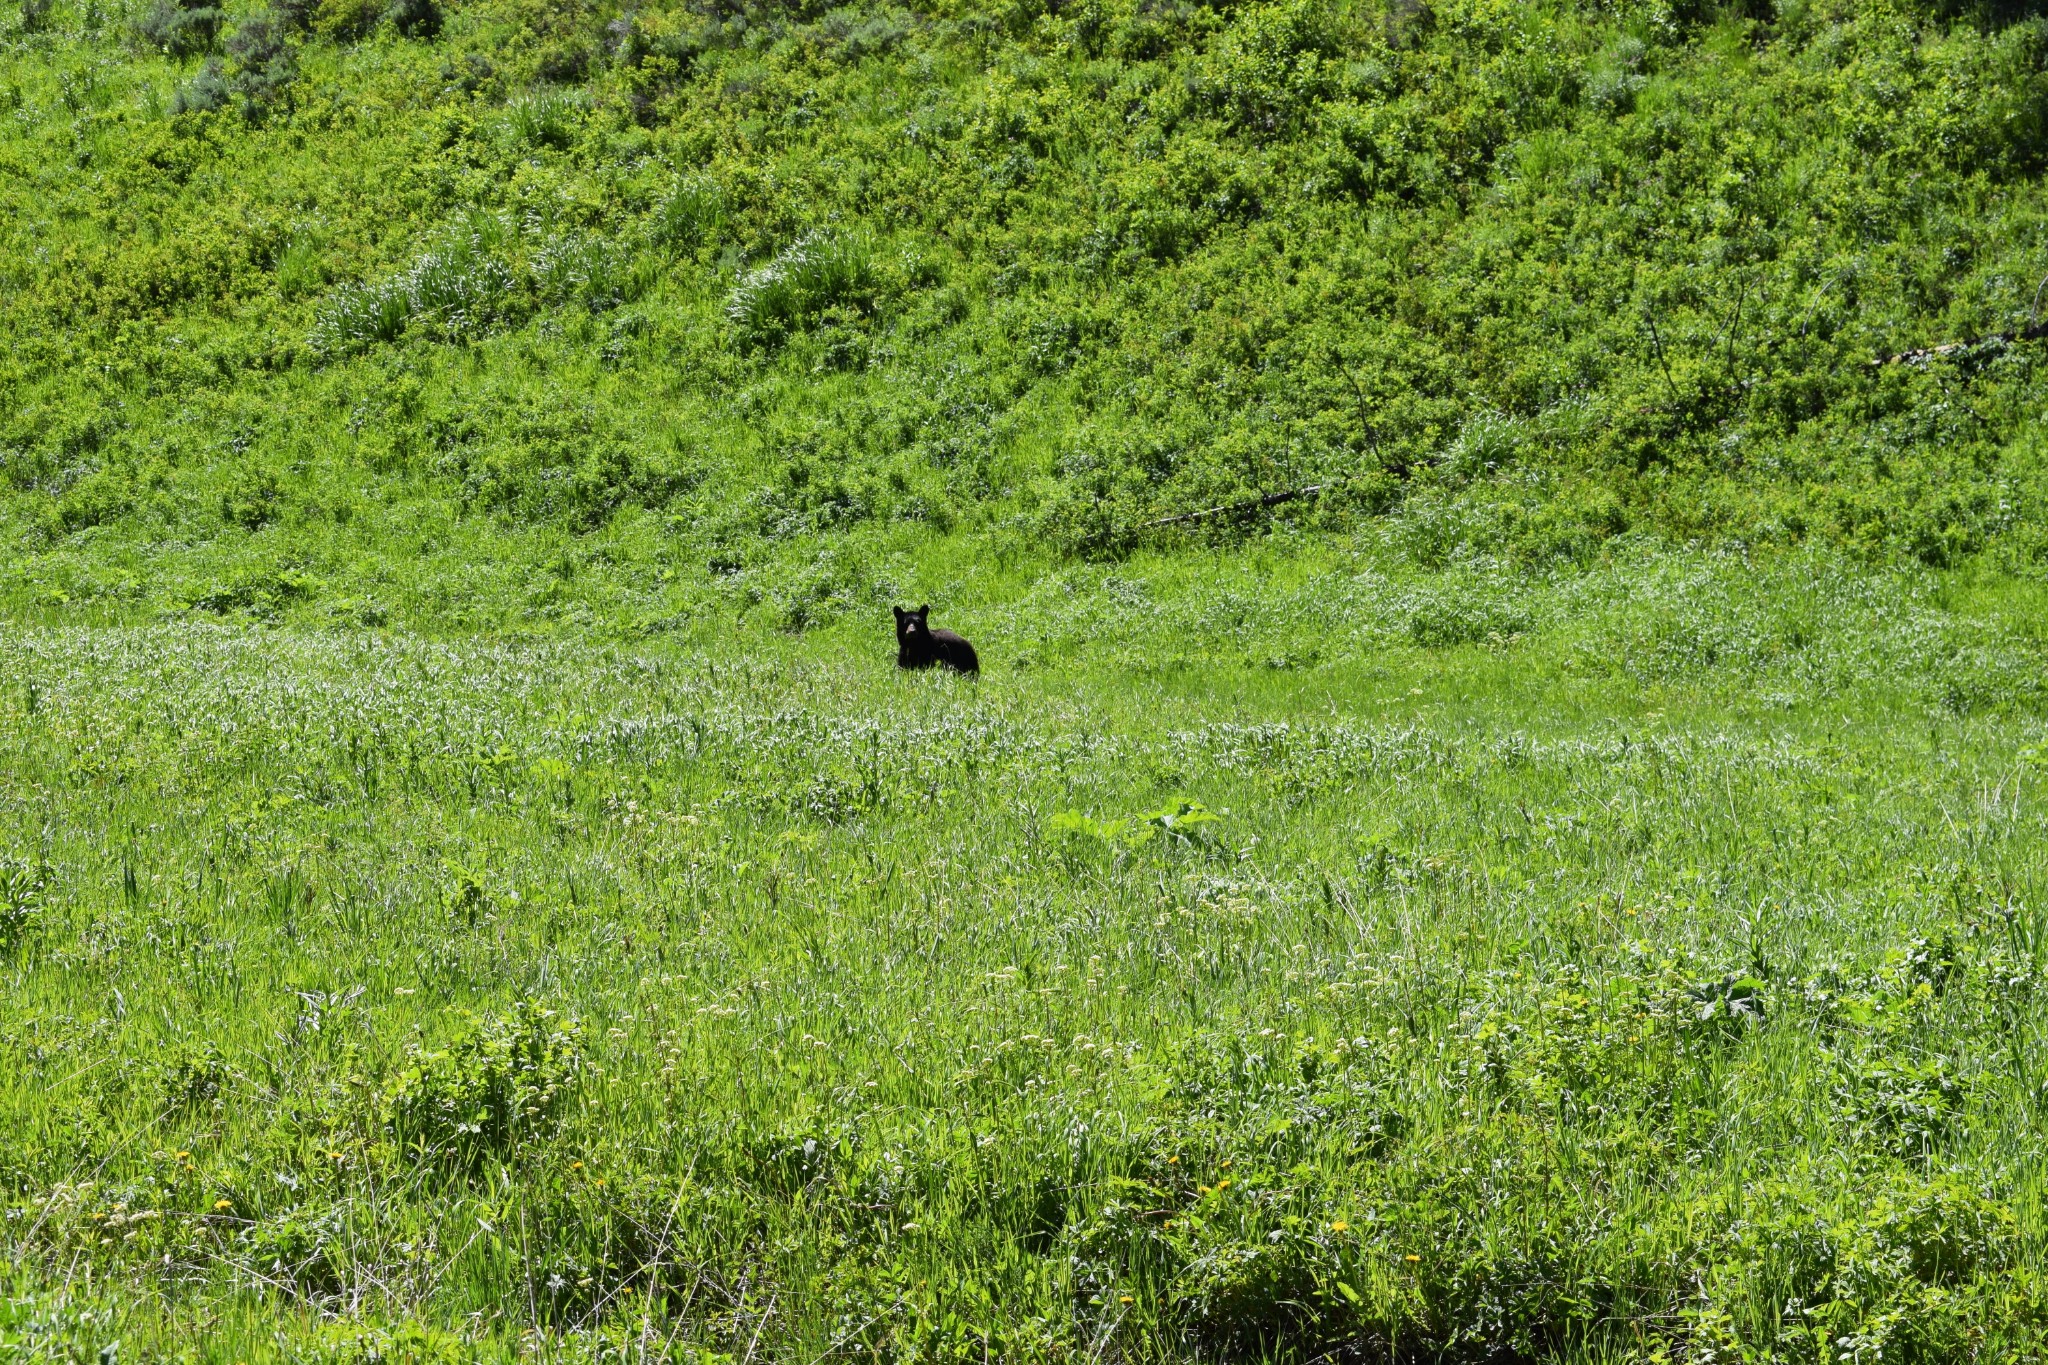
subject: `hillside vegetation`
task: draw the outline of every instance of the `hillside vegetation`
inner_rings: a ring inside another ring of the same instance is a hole
[[[1986,343],[1919,364],[1870,366],[1877,356],[2025,327],[2048,269],[2048,22],[2023,7],[1371,4],[1019,6],[930,11],[705,4],[675,8],[324,0],[258,11],[27,0],[7,44],[0,258],[0,442],[13,600],[99,620],[186,609],[500,626],[603,620],[625,631],[749,617],[796,630],[884,602],[893,558],[955,536],[960,559],[1119,555],[1160,536],[1146,521],[1305,485],[1336,487],[1284,516],[1325,531],[1404,511],[1434,520],[1438,550],[1581,562],[1622,533],[1753,546],[1822,538],[1870,556],[1952,564],[1989,550],[2028,567],[2042,556],[2039,344]],[[1215,518],[1192,531],[1230,541],[1270,519]],[[563,572],[536,584],[526,562],[554,554]]]
[[[0,1362],[765,1362],[2005,1362],[2048,1358],[2048,437],[2048,20],[2030,3],[1056,3],[921,7],[489,0],[20,0],[0,33]],[[887,607],[925,601],[981,650],[978,681],[896,670]],[[1192,520],[1167,519],[1314,486],[1319,494]]]

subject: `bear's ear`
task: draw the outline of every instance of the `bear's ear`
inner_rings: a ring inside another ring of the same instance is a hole
[[[928,603],[920,606],[915,613],[919,618],[927,618],[931,609]]]
[[[892,610],[896,618],[899,622],[903,620],[907,614],[903,608],[899,606],[892,606]]]

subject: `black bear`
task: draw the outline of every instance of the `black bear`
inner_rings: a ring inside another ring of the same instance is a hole
[[[913,611],[894,607],[899,648],[898,663],[902,669],[920,669],[942,664],[965,674],[978,674],[978,658],[972,645],[958,634],[948,630],[930,628],[928,621],[930,606],[926,604]]]

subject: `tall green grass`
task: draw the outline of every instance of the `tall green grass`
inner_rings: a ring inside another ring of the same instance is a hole
[[[877,287],[870,246],[859,238],[840,233],[809,232],[776,255],[773,260],[741,277],[726,300],[725,313],[741,336],[751,342],[772,342],[835,305],[860,310],[871,304]]]

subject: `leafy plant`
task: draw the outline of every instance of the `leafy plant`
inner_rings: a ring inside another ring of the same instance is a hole
[[[1069,810],[1056,813],[1047,821],[1046,828],[1055,835],[1073,837],[1109,846],[1136,847],[1163,836],[1171,845],[1201,844],[1212,832],[1206,828],[1221,822],[1229,813],[1212,811],[1198,801],[1183,798],[1159,809],[1125,818],[1098,821],[1080,812]]]
[[[169,1112],[176,1114],[212,1110],[221,1102],[233,1079],[232,1068],[218,1049],[208,1042],[193,1047],[180,1049],[162,1063],[161,1088]]]
[[[501,1014],[472,1020],[445,1049],[412,1048],[385,1095],[392,1134],[423,1161],[468,1165],[488,1155],[505,1156],[528,1137],[544,1137],[555,1129],[575,1089],[583,1068],[582,1028],[576,1020],[523,1000]]]

